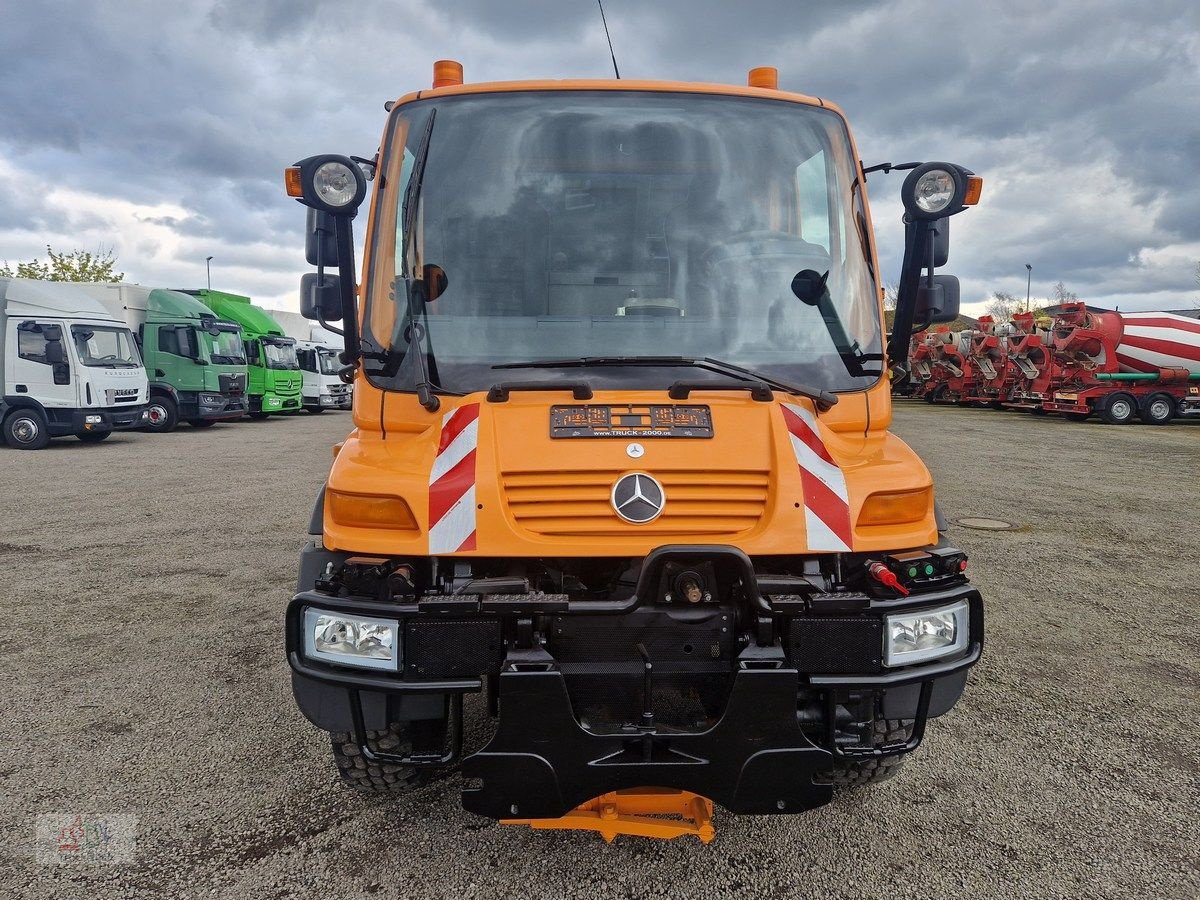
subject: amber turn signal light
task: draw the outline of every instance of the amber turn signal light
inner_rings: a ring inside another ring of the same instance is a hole
[[[870,494],[863,506],[858,519],[859,526],[871,526],[905,524],[920,521],[929,514],[932,498],[931,488],[923,488],[918,490]]]
[[[983,178],[976,175],[971,175],[967,177],[967,183],[964,197],[962,202],[964,206],[969,206],[976,205],[979,201],[981,197],[983,185]]]
[[[395,496],[350,494],[332,490],[327,491],[326,500],[332,520],[337,524],[351,527],[376,528],[399,530],[417,530],[418,526],[412,511],[404,499]]]
[[[289,197],[299,198],[303,196],[303,188],[301,178],[301,169],[297,166],[284,168],[284,177],[286,192]]]

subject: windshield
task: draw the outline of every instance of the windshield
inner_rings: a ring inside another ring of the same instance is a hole
[[[81,362],[84,366],[129,368],[141,366],[141,362],[131,332],[125,328],[90,325],[71,325],[71,333]]]
[[[319,361],[320,373],[324,375],[337,375],[342,366],[337,357],[336,352],[329,350],[321,350],[317,352]]]
[[[527,92],[446,98],[403,106],[394,121],[377,218],[390,226],[376,228],[364,329],[365,373],[379,386],[411,391],[418,374],[406,355],[409,329],[403,281],[404,195],[426,133],[428,149],[411,243],[410,269],[418,279],[427,264],[443,267],[449,286],[420,312],[430,380],[450,391],[479,391],[506,377],[526,380],[562,378],[562,372],[495,370],[504,363],[588,356],[651,356],[716,357],[772,377],[832,390],[864,389],[879,373],[853,374],[820,309],[798,301],[789,286],[801,269],[827,273],[832,309],[861,354],[881,353],[877,291],[861,236],[866,219],[853,186],[853,153],[842,118],[827,110],[789,102],[703,95],[636,92]],[[611,366],[585,374],[594,385],[665,387],[664,379],[698,375]]]
[[[205,338],[212,361],[217,364],[236,365],[244,365],[246,361],[245,352],[240,330],[231,330],[221,329],[216,336],[204,330]]]
[[[263,338],[262,343],[266,368],[286,370],[298,370],[299,366],[294,342],[284,342]]]

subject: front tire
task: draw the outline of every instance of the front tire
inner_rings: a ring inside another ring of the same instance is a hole
[[[78,439],[85,443],[97,443],[107,439],[112,433],[110,429],[103,431],[89,431],[83,432],[77,435]]]
[[[349,732],[335,732],[330,734],[333,756],[342,783],[357,792],[373,794],[403,794],[420,786],[428,780],[427,769],[369,762],[362,756],[361,749]],[[367,745],[371,750],[405,754],[413,751],[412,739],[404,723],[391,723],[385,731],[367,731]]]
[[[154,433],[170,433],[178,423],[178,407],[171,398],[164,396],[155,396],[151,398],[148,410],[148,423],[145,429]]]
[[[195,418],[187,420],[189,425],[195,428],[206,428],[216,424],[216,420],[210,419]]]
[[[256,420],[265,420],[270,414],[265,412],[259,411],[253,411],[248,414],[251,419]]]
[[[45,417],[36,409],[16,409],[6,417],[3,424],[3,438],[12,449],[36,450],[45,448],[50,443],[50,435]]]
[[[900,753],[894,755],[856,759],[837,760],[833,768],[824,773],[825,779],[837,789],[853,789],[889,780],[898,773],[908,753]],[[911,736],[912,720],[893,720],[876,718],[872,735],[872,747],[879,747],[887,744],[905,741]]]

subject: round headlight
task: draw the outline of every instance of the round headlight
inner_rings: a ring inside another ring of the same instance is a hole
[[[913,200],[922,211],[932,214],[942,213],[954,199],[956,191],[956,180],[951,172],[941,169],[935,169],[924,173],[918,178],[914,187]]]
[[[350,205],[356,198],[358,191],[358,181],[349,166],[337,161],[331,161],[318,166],[313,177],[313,186],[320,199],[331,207],[344,207]]]

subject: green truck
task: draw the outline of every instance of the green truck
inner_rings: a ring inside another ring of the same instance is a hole
[[[156,432],[171,432],[182,419],[195,427],[206,427],[219,421],[239,418],[247,413],[247,368],[240,326],[236,322],[223,320],[196,298],[185,293],[130,284],[79,283],[75,286],[103,304],[114,317],[125,322],[135,335],[148,374],[150,394],[146,429]]]
[[[242,326],[248,369],[248,411],[251,418],[260,419],[274,413],[290,413],[300,410],[302,377],[296,353],[296,340],[285,336],[284,329],[264,310],[251,304],[249,297],[208,289],[188,291],[219,316],[237,323]]]

